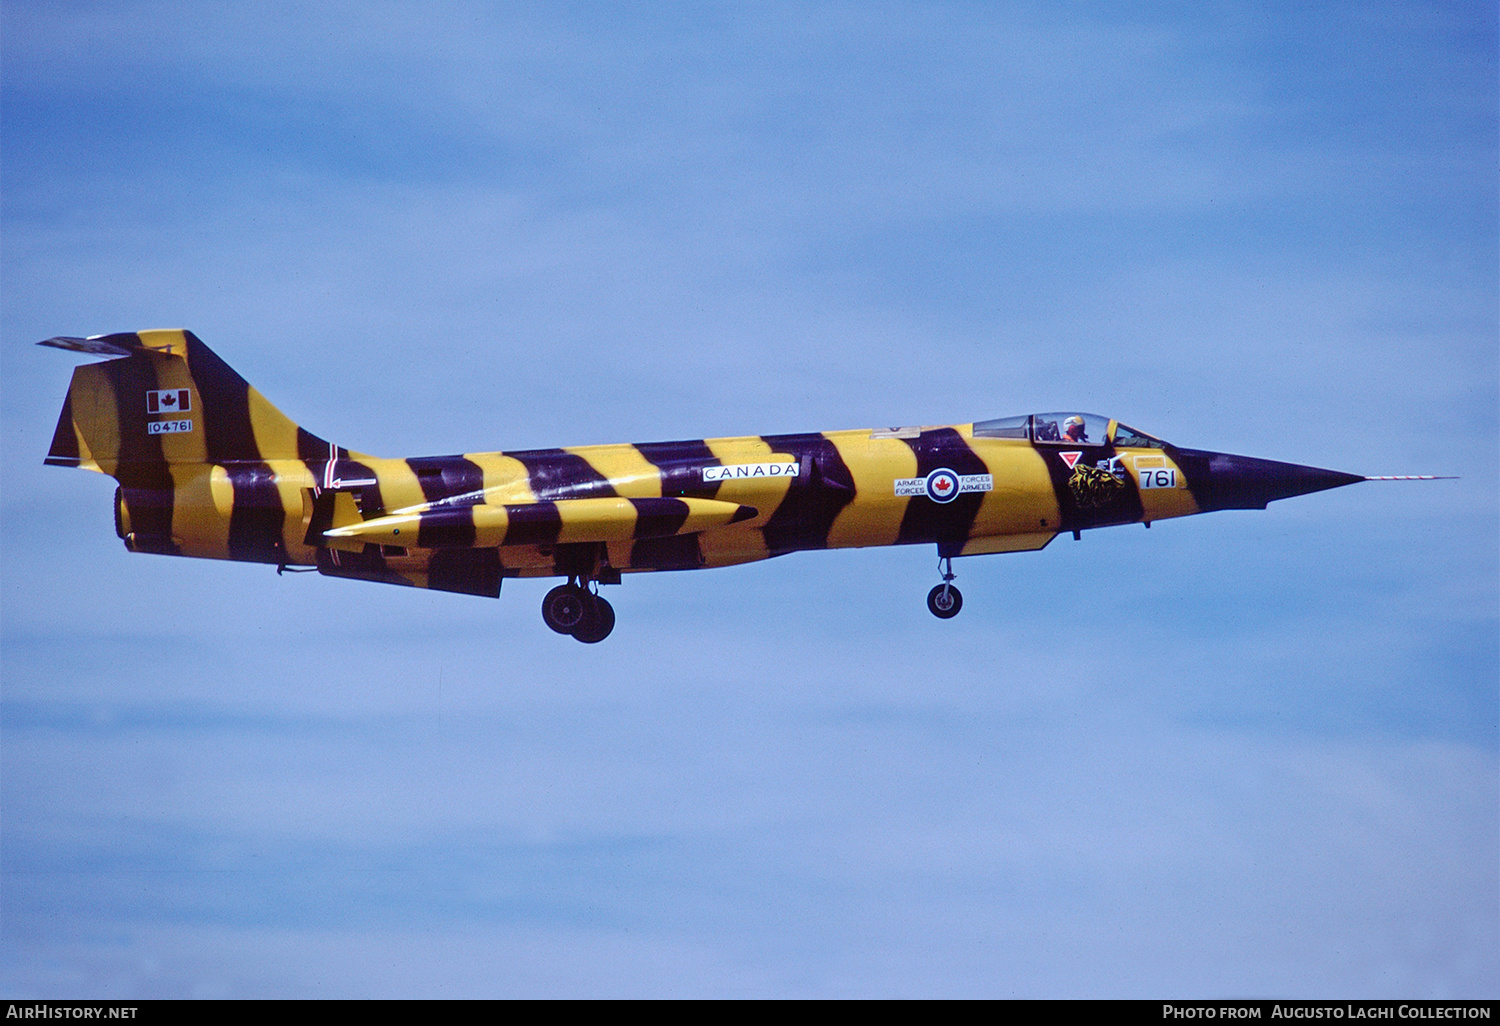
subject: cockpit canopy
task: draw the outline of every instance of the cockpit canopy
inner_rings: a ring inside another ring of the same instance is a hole
[[[1112,441],[1116,447],[1141,448],[1164,448],[1165,442],[1103,416],[1079,412],[1055,412],[1005,418],[978,422],[973,425],[973,436],[977,438],[1007,438],[1062,445],[1102,446]]]

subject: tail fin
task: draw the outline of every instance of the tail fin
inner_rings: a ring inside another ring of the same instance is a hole
[[[151,486],[160,480],[169,464],[223,464],[284,459],[328,460],[329,444],[294,424],[193,334],[183,330],[156,330],[91,337],[49,339],[39,344],[97,355],[126,357],[77,367],[45,463],[101,471],[128,485]]]
[[[52,338],[40,344],[101,356],[123,357],[76,367],[45,463],[99,471],[117,479],[116,530],[129,550],[286,564],[304,537],[305,500],[295,485],[287,485],[267,463],[300,459],[315,476],[350,455],[295,425],[189,331],[161,330],[86,338]]]
[[[420,550],[414,554],[373,543],[358,543],[350,553],[329,549],[323,531],[383,514],[379,473],[368,464],[383,462],[332,445],[295,425],[189,331],[165,330],[81,338],[58,337],[40,344],[112,359],[76,368],[45,463],[100,471],[116,478],[115,529],[129,551],[316,567],[325,574],[497,597],[502,573],[497,549]],[[399,461],[388,462],[405,468],[397,476],[406,481],[414,469]]]

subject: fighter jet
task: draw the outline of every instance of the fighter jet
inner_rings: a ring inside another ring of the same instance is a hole
[[[190,331],[155,330],[79,338],[57,336],[39,344],[112,359],[76,367],[45,463],[103,472],[116,480],[115,531],[131,552],[249,561],[332,576],[496,597],[507,577],[561,577],[541,603],[546,626],[587,644],[602,641],[615,627],[615,610],[597,591],[627,573],[729,566],[810,549],[919,544],[936,546],[940,581],[926,597],[929,611],[944,620],[963,606],[952,567],[958,556],[1041,550],[1059,534],[1228,509],[1264,509],[1270,502],[1375,478],[1299,465],[1178,447],[1113,419],[1079,411],[1040,413],[945,426],[901,427],[393,459],[363,455],[315,436],[288,419]]]

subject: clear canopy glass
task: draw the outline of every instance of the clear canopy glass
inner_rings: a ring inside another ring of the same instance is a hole
[[[1035,442],[1068,445],[1083,445],[1096,446],[1106,444],[1109,418],[1092,414],[1072,412],[1033,414],[1033,437]]]
[[[977,438],[1009,438],[1061,445],[1101,446],[1109,441],[1110,418],[1083,412],[1054,412],[996,419],[978,422],[973,425],[973,436]],[[1159,439],[1116,422],[1113,442],[1117,447],[1138,448],[1163,448],[1165,444]]]
[[[1029,428],[1030,416],[1017,416],[990,420],[974,423],[972,432],[974,437],[1029,439],[1030,435]]]
[[[1161,440],[1117,422],[1114,437],[1114,443],[1117,448],[1165,448],[1165,443]]]

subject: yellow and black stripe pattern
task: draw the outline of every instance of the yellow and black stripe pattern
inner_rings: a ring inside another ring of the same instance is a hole
[[[398,459],[362,456],[312,435],[288,419],[189,331],[172,330],[49,340],[42,344],[114,358],[76,368],[46,462],[95,470],[117,479],[116,525],[129,550],[312,567],[330,575],[494,596],[506,576],[561,576],[611,583],[622,572],[720,567],[807,549],[933,543],[944,557],[1042,548],[1059,532],[1178,516],[1241,502],[1214,491],[1212,454],[1180,450],[1130,431],[1131,445],[1070,446],[1033,439],[1029,430],[988,438],[969,425],[794,434]]]

